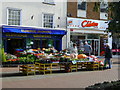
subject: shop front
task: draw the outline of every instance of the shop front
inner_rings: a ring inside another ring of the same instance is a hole
[[[67,29],[70,34],[70,42],[78,44],[77,45],[79,50],[83,50],[84,52],[84,47],[83,47],[86,40],[92,47],[94,49],[92,50],[92,54],[97,56],[101,55],[101,53],[104,49],[104,44],[107,43],[108,43],[108,34],[105,32],[104,32],[108,26],[106,22],[108,21],[95,20],[89,19],[72,18],[67,18],[68,26],[67,24]],[[69,41],[68,43],[68,47],[70,45]]]
[[[2,35],[4,46],[5,52],[13,54],[15,53],[16,49],[22,50],[23,48],[23,50],[30,49],[37,49],[48,48],[52,46],[54,46],[55,49],[59,51],[62,50],[62,38],[65,34],[66,36],[66,32],[65,30],[49,29],[38,28],[30,27],[13,26],[4,26],[6,25],[2,26],[2,33],[3,31]]]

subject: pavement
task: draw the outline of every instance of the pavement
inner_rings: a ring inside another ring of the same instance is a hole
[[[77,72],[63,73],[65,72],[60,73],[56,73],[43,75],[42,74],[32,75],[26,76],[19,74],[19,68],[17,67],[2,67],[1,69],[2,71],[0,73],[2,76],[0,79],[2,82],[2,88],[84,88],[88,86],[93,85],[96,83],[101,83],[105,81],[113,81],[120,80],[119,76],[120,66],[120,62],[118,56],[114,56],[112,59],[113,64],[112,65],[112,69],[100,70],[89,71],[81,70]],[[100,58],[98,59],[104,60],[104,58]]]

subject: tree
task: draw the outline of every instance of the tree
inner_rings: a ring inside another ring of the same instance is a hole
[[[112,18],[111,19],[108,25],[108,32],[109,30],[112,34],[113,35],[118,35],[119,37],[120,33],[120,17],[119,13],[120,7],[120,1],[118,2],[113,2],[109,3],[109,11],[107,12],[111,12],[109,14],[111,15],[108,15]]]
[[[115,34],[120,35],[120,17],[119,13],[120,9],[120,1],[118,2],[110,2],[108,3],[108,7],[106,9],[107,12],[109,17],[108,25],[108,29],[105,31],[110,32],[111,32],[113,36]],[[95,7],[94,5],[93,11],[99,11],[100,9],[100,3],[105,2],[101,0],[101,2],[95,2]]]
[[[116,40],[115,41],[117,45],[117,49],[118,47],[120,50],[120,13],[119,15],[120,7],[120,1],[118,2],[108,2],[108,8],[107,6],[106,10],[108,14],[108,28],[104,31],[109,32],[111,32],[111,36],[112,36],[114,40],[112,41]],[[93,9],[95,11],[99,11],[100,9],[100,3],[104,2],[104,0],[101,0],[101,2],[95,2],[95,5]]]

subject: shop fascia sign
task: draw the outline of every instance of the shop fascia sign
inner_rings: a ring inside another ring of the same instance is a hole
[[[108,24],[104,22],[107,22],[105,21],[98,20],[86,19],[72,18],[67,18],[67,28],[72,28],[76,29],[74,28],[79,29],[95,29],[102,30],[106,30],[106,29],[108,26]]]

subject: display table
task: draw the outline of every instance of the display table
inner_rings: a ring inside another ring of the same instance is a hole
[[[77,72],[78,69],[90,69],[94,70],[97,69],[98,70],[102,67],[104,66],[100,66],[100,62],[90,61],[67,61],[69,62],[65,62],[53,63],[41,63],[35,62],[35,64],[29,64],[23,65],[19,65],[19,71],[28,75],[29,74],[35,74],[37,72],[45,74],[47,73],[52,74],[52,71],[57,69],[58,71],[58,69],[61,70],[63,69],[67,72],[72,72],[74,70]]]
[[[35,66],[35,68],[36,72],[40,72],[39,73],[43,72],[43,74],[46,74],[46,72],[49,72],[49,74],[52,74],[52,71],[57,68],[59,68],[59,64],[57,63],[37,63],[36,61]]]

